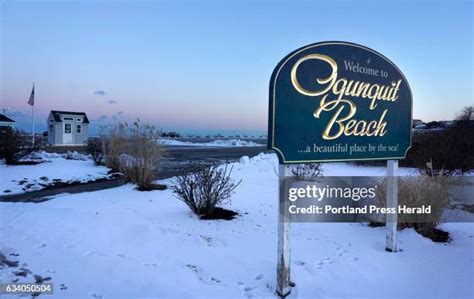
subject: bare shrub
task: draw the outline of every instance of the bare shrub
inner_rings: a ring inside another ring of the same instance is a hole
[[[92,157],[94,161],[95,165],[101,165],[105,154],[105,142],[103,138],[89,138],[87,144],[87,151]]]
[[[446,131],[446,135],[451,137],[451,141],[447,156],[449,156],[452,160],[449,166],[452,168],[456,168],[462,176],[466,172],[474,169],[474,106],[470,106],[464,108],[459,114],[453,126],[449,127]]]
[[[431,206],[431,213],[423,214],[398,214],[398,229],[402,229],[412,227],[425,236],[429,236],[434,234],[435,228],[441,223],[443,211],[449,203],[450,198],[447,189],[447,177],[440,175],[431,176],[425,175],[420,176],[402,177],[398,178],[398,204],[401,206],[405,205],[408,207],[418,208]],[[387,180],[385,179],[377,190],[377,204],[381,207],[386,207],[386,194]]]
[[[293,175],[299,180],[315,180],[319,178],[323,177],[323,173],[322,168],[320,163],[311,163],[309,164],[299,164],[293,165],[291,170],[292,170]]]
[[[412,147],[407,154],[407,158],[403,162],[404,165],[421,168],[422,172],[429,175],[435,175],[439,174],[446,175],[463,175],[464,173],[474,169],[474,122],[473,118],[474,112],[474,108],[471,106],[463,109],[451,126],[441,130],[429,131],[419,133],[414,135]]]
[[[214,165],[206,166],[202,167],[191,173],[179,176],[175,180],[175,184],[173,190],[175,197],[184,202],[197,216],[202,217],[211,215],[217,205],[221,204],[229,200],[234,191],[241,182],[241,180],[236,183],[231,177],[232,166],[228,172],[228,167],[226,163],[225,167],[221,167]]]
[[[18,164],[20,159],[28,155],[34,150],[31,146],[31,140],[26,137],[23,132],[14,128],[8,127],[3,129],[0,133],[0,157],[4,158],[7,165],[13,165]]]
[[[142,123],[138,118],[135,122],[130,125],[127,123],[121,123],[108,128],[108,136],[105,148],[105,162],[106,166],[123,174],[125,179],[137,184],[140,191],[162,189],[161,186],[156,186],[153,183],[156,171],[160,161],[164,154],[164,147],[157,142],[161,132],[152,125]]]
[[[107,167],[111,168],[114,171],[120,171],[120,154],[124,153],[124,149],[126,141],[126,131],[125,124],[116,124],[118,125],[111,126],[108,131],[108,138],[106,144],[106,158],[105,162]]]

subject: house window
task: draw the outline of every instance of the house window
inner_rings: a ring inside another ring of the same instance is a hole
[[[83,120],[81,118],[77,118],[76,121],[77,122],[81,122]]]
[[[82,128],[82,126],[81,125],[77,125],[76,133],[79,134],[81,134]]]
[[[49,125],[49,131],[52,132],[53,132],[53,125]]]
[[[69,117],[64,117],[64,120],[71,120],[72,122],[73,118]]]
[[[71,124],[65,124],[65,133],[67,134],[71,134]]]

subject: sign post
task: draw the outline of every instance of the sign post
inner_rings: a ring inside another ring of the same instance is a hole
[[[316,43],[302,47],[290,53],[277,64],[270,79],[269,102],[268,149],[276,151],[279,161],[279,193],[277,282],[276,293],[283,298],[288,295],[294,285],[290,279],[290,232],[289,203],[287,191],[290,183],[287,177],[292,164],[365,160],[387,160],[387,207],[396,208],[398,204],[397,195],[397,176],[398,159],[403,159],[411,146],[412,128],[412,96],[408,81],[396,65],[383,55],[364,46],[346,42],[333,41]],[[397,215],[389,214],[386,219],[387,232],[386,249],[393,252],[397,250],[396,241]]]
[[[398,180],[397,176],[398,166],[398,160],[388,160],[387,163],[387,199],[386,197],[387,208],[398,210]],[[386,215],[386,245],[385,249],[390,252],[397,252],[397,213],[392,213]]]
[[[291,175],[290,165],[279,164],[279,187],[278,232],[277,266],[277,294],[281,297],[286,297],[291,291],[290,283],[291,255],[291,244],[290,240],[291,236],[291,224],[288,211],[289,202],[285,196],[287,180],[287,177]]]

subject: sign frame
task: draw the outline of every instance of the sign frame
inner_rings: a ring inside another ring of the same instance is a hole
[[[325,41],[314,43],[298,48],[287,55],[277,64],[272,73],[269,88],[269,103],[268,126],[268,136],[267,149],[276,151],[280,164],[295,164],[306,163],[329,162],[356,161],[383,160],[397,160],[404,159],[408,151],[412,146],[413,131],[410,129],[409,139],[409,143],[403,156],[371,157],[373,158],[321,159],[293,160],[286,159],[283,150],[279,148],[275,145],[275,123],[276,91],[276,82],[278,79],[282,69],[292,58],[301,53],[310,49],[330,45],[339,45],[353,47],[368,51],[382,59],[389,64],[400,74],[401,78],[406,85],[409,93],[410,103],[410,128],[413,128],[413,97],[411,88],[405,76],[399,68],[389,59],[382,54],[372,49],[362,45],[354,43],[341,41]]]
[[[319,42],[300,47],[284,57],[277,65],[271,75],[269,93],[268,144],[268,149],[276,152],[279,159],[279,187],[278,220],[277,270],[276,285],[276,291],[277,295],[283,298],[289,295],[295,285],[291,280],[291,223],[288,218],[287,204],[285,191],[288,180],[292,175],[291,168],[293,164],[305,163],[336,162],[370,160],[387,160],[387,207],[392,208],[398,206],[398,180],[397,176],[398,164],[398,159],[404,159],[408,151],[412,146],[413,130],[413,98],[411,89],[407,79],[398,67],[390,60],[379,52],[364,46],[354,43],[338,41],[328,41],[326,42]],[[370,52],[378,56],[388,63],[398,72],[406,86],[409,94],[410,106],[410,119],[409,142],[406,148],[403,156],[362,158],[334,159],[286,160],[282,150],[275,146],[275,118],[276,82],[280,72],[287,62],[296,55],[306,50],[325,45],[342,45],[356,47]],[[386,218],[386,235],[385,250],[389,252],[397,252],[397,215],[394,214]]]

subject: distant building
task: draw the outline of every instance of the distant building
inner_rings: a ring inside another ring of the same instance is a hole
[[[11,119],[5,115],[4,114],[0,114],[0,129],[2,129],[2,130],[7,127],[14,127],[15,125],[15,121]]]
[[[83,112],[60,111],[52,110],[49,115],[47,120],[48,136],[48,144],[55,145],[82,145],[86,143],[88,139],[88,129],[89,121],[86,114]]]
[[[425,126],[425,124],[422,120],[418,119],[413,119],[412,126],[414,128],[421,128]]]

